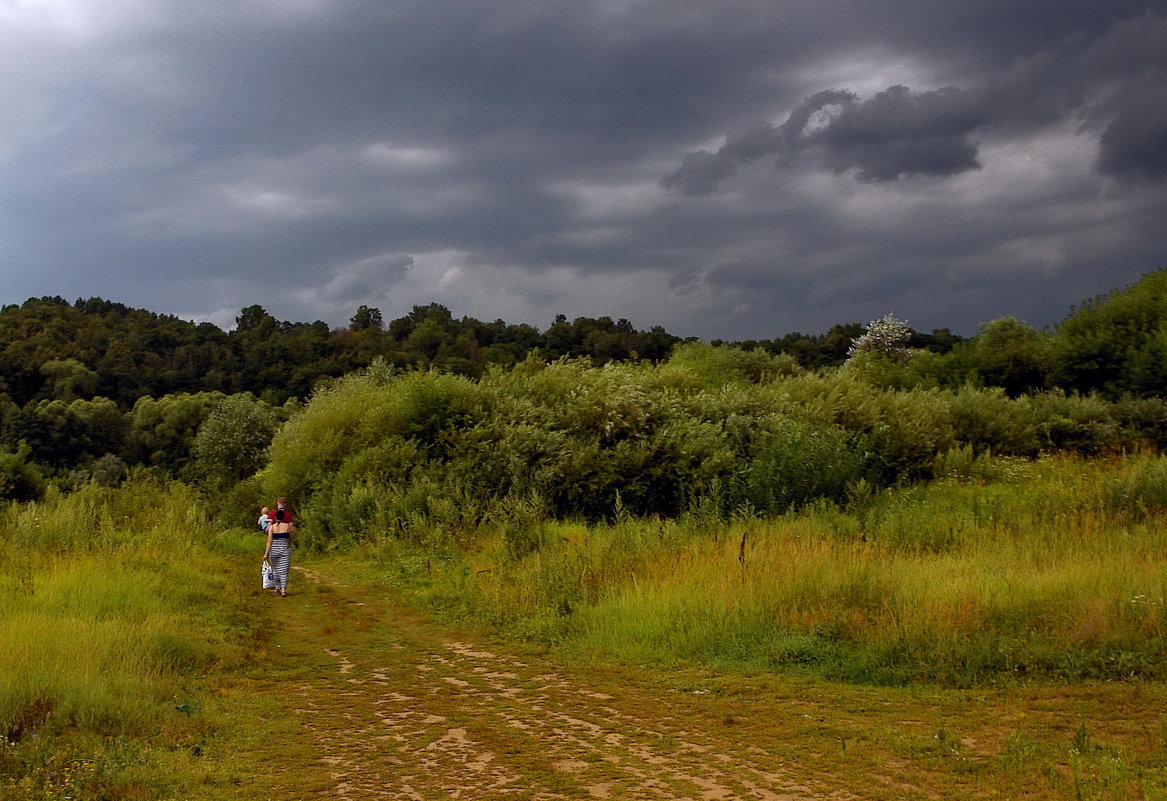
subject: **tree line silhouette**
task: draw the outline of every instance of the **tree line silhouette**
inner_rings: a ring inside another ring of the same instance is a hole
[[[661,364],[687,341],[657,326],[642,331],[625,319],[557,316],[545,331],[530,325],[455,317],[446,307],[432,302],[386,324],[379,309],[362,305],[346,326],[282,321],[257,304],[242,309],[231,331],[98,298],[41,297],[0,308],[0,498],[36,495],[36,474],[62,481],[116,480],[135,464],[153,467],[173,476],[196,479],[217,464],[225,477],[244,476],[280,426],[318,387],[377,364],[397,373],[424,369],[477,380],[491,370],[571,359],[596,367],[611,363]],[[1167,435],[1167,270],[1162,269],[1129,286],[1086,300],[1052,330],[1037,330],[1008,316],[982,324],[976,336],[965,338],[941,328],[925,334],[902,325],[903,341],[887,353],[854,347],[877,330],[880,322],[835,324],[824,334],[789,333],[776,338],[703,344],[725,354],[735,376],[757,382],[802,372],[845,371],[881,391],[927,391],[965,387],[996,388],[1008,399],[1057,393],[1109,403],[1113,423],[1156,443]],[[1072,421],[1075,433],[1086,423]]]

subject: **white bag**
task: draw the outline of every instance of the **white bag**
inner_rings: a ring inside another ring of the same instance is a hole
[[[273,589],[276,585],[276,581],[273,569],[269,560],[264,559],[262,563],[262,589]]]

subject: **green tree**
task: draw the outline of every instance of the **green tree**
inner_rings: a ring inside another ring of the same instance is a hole
[[[192,447],[201,425],[227,396],[218,392],[168,394],[158,399],[147,397],[139,398],[129,416],[129,430],[126,456],[130,462],[160,466],[175,476],[189,460]]]
[[[381,330],[383,326],[383,322],[382,315],[379,309],[370,307],[366,305],[361,305],[350,321],[350,329],[354,331],[359,331],[371,329]]]
[[[44,480],[38,468],[29,461],[30,450],[27,445],[23,445],[14,452],[0,450],[0,499],[19,501],[28,501],[37,500],[44,493]]]
[[[1053,357],[1059,386],[1082,392],[1099,391],[1112,398],[1128,394],[1145,397],[1167,395],[1167,269],[1145,275],[1138,283],[1086,301],[1058,326],[1053,342]]]
[[[267,450],[281,421],[278,412],[268,404],[246,393],[229,396],[217,405],[200,427],[193,444],[192,451],[199,477],[211,486],[224,488],[254,474],[266,464]]]
[[[40,371],[47,379],[46,391],[53,398],[68,402],[81,398],[90,398],[94,395],[98,382],[98,374],[77,360],[72,358],[47,361],[41,365]]]
[[[1004,317],[981,325],[979,335],[975,338],[973,348],[975,362],[979,376],[986,385],[1002,387],[1012,398],[1028,392],[1045,390],[1047,386],[1050,367],[1050,338],[1011,317]]]

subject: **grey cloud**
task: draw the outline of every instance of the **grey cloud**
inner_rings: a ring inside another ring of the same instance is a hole
[[[1132,175],[1150,178],[1167,176],[1167,105],[1163,102],[1162,86],[1156,88],[1155,96],[1140,98],[1139,102],[1132,98],[1131,102],[1117,114],[1107,127],[1100,140],[1098,167],[1105,174],[1126,176]]]
[[[803,149],[821,148],[824,162],[837,173],[855,169],[860,180],[893,180],[902,176],[919,175],[948,176],[979,168],[976,145],[969,138],[987,120],[962,91],[953,87],[914,93],[904,86],[894,86],[865,102],[851,102],[842,106],[839,114],[817,130],[802,129]],[[828,99],[817,104],[819,111],[832,101]]]
[[[692,195],[709,195],[724,180],[734,175],[740,166],[773,154],[780,165],[788,165],[801,158],[841,173],[853,170],[860,181],[885,181],[913,175],[949,176],[981,167],[971,135],[987,121],[968,94],[954,87],[917,93],[897,84],[867,100],[860,100],[854,92],[839,90],[821,91],[803,101],[779,127],[759,123],[731,136],[716,154],[700,151],[686,155],[679,169],[662,180],[663,187]]]
[[[718,152],[698,151],[684,156],[679,167],[662,180],[662,187],[687,195],[708,196],[745,165],[771,155],[778,167],[803,166],[853,174],[859,181],[886,181],[914,175],[951,176],[981,168],[980,139],[1002,139],[1076,119],[1085,131],[1094,131],[1099,138],[1098,169],[1108,175],[1154,177],[1167,173],[1167,110],[1161,98],[1167,95],[1167,16],[1148,11],[1134,17],[1101,19],[1093,32],[1084,24],[1043,48],[1020,55],[996,70],[970,74],[971,85],[916,92],[898,84],[865,100],[846,88],[814,92],[795,107],[783,124],[752,123],[730,134]]]
[[[91,3],[92,30],[40,32],[5,28],[21,15],[19,3],[0,23],[0,45],[14,57],[0,61],[0,303],[40,294],[101,295],[167,312],[215,312],[282,291],[280,316],[345,323],[357,304],[374,299],[388,318],[417,302],[447,302],[457,313],[547,322],[556,313],[614,313],[641,323],[635,308],[682,334],[727,336],[825,329],[835,321],[878,317],[897,296],[978,323],[1006,303],[977,283],[986,272],[1018,276],[1016,301],[1055,320],[1069,304],[1162,265],[1162,105],[1167,18],[1137,0],[943,0],[796,0],[778,5],[764,0],[497,0],[304,2],[120,0],[108,12]],[[1029,156],[1048,169],[1025,174],[1034,186],[1014,187],[1001,159],[1023,170]],[[1019,283],[1039,270],[1064,293],[1055,298]],[[1093,276],[1075,229],[1090,230],[1106,247],[1092,251]],[[1102,211],[1094,158],[1111,191]],[[929,320],[906,306],[895,311],[922,325]],[[683,155],[724,135],[724,147]],[[938,287],[949,293],[941,303],[924,296]],[[910,174],[961,180],[899,180]],[[630,286],[655,291],[633,299]]]

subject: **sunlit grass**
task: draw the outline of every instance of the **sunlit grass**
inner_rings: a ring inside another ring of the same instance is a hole
[[[89,486],[68,495],[52,494],[41,503],[10,505],[0,513],[0,739],[0,798],[157,797],[168,783],[177,745],[200,735],[208,723],[197,715],[199,677],[212,668],[225,669],[245,661],[254,624],[241,609],[244,591],[227,580],[223,559],[207,547],[215,538],[197,497],[184,487],[143,481],[115,490]]]
[[[727,524],[695,517],[680,521],[624,520],[604,527],[545,523],[539,549],[516,556],[501,533],[461,561],[429,568],[426,593],[435,607],[459,611],[517,634],[633,662],[692,662],[750,669],[800,670],[853,681],[897,683],[920,679],[962,686],[1011,678],[1164,678],[1167,668],[1162,656],[1167,640],[1167,540],[1161,535],[1167,471],[1159,457],[1135,457],[1105,461],[1058,459],[1005,464],[993,482],[950,480],[884,493],[845,510],[827,504],[770,521],[743,518]]]

